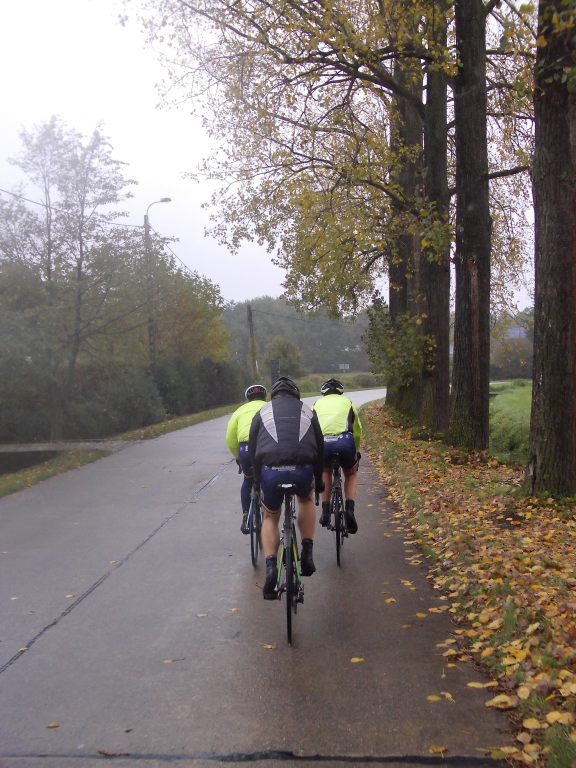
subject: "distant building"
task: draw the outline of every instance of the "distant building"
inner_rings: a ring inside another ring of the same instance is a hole
[[[525,339],[528,335],[527,331],[524,327],[516,325],[510,325],[506,330],[505,338],[510,339]]]

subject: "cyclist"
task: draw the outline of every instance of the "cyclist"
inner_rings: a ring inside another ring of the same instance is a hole
[[[226,443],[244,476],[240,492],[243,517],[240,530],[244,534],[250,533],[247,524],[253,482],[253,474],[251,461],[248,452],[248,439],[250,426],[254,416],[262,407],[265,403],[267,392],[266,388],[261,384],[251,384],[245,391],[246,402],[234,411],[227,425],[226,438]]]
[[[362,431],[362,425],[356,408],[349,398],[343,395],[344,387],[339,380],[332,378],[323,383],[320,390],[323,397],[316,401],[313,408],[318,417],[324,437],[324,491],[322,495],[322,511],[319,523],[326,528],[330,523],[330,496],[332,484],[332,474],[330,468],[331,459],[334,454],[338,454],[344,477],[345,508],[344,513],[348,533],[355,534],[358,529],[355,513],[355,500],[357,481],[357,474],[360,456],[359,450]]]
[[[314,412],[300,400],[300,391],[295,382],[287,377],[280,377],[271,387],[271,399],[253,418],[249,436],[249,452],[253,463],[255,479],[259,484],[264,514],[261,532],[262,547],[266,560],[266,576],[263,588],[263,598],[269,600],[276,599],[277,563],[277,553],[280,539],[279,518],[284,492],[279,486],[286,483],[295,483],[298,502],[298,526],[302,541],[301,564],[302,575],[311,576],[316,570],[313,559],[313,541],[315,525],[315,513],[312,489],[322,490],[322,476],[323,438],[318,419]]]

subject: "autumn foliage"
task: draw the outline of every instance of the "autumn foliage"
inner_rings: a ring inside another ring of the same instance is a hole
[[[517,730],[517,748],[507,748],[501,756],[521,764],[572,768],[576,761],[576,500],[524,497],[520,491],[523,478],[522,468],[500,464],[487,453],[465,454],[428,439],[416,439],[413,432],[380,404],[372,404],[363,409],[363,420],[368,425],[368,452],[429,562],[428,580],[451,600],[450,611],[455,621],[454,638],[446,645],[452,661],[474,661],[481,664],[499,685],[485,705],[508,711]]]

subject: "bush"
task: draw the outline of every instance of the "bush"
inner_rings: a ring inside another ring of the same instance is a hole
[[[115,372],[114,376],[96,381],[91,388],[87,382],[76,394],[75,400],[68,404],[65,425],[65,437],[70,438],[98,438],[105,437],[159,421],[167,416],[156,385],[146,370],[140,369],[123,369]]]

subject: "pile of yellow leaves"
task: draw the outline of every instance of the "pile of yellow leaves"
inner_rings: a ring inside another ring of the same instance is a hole
[[[499,692],[486,705],[509,711],[517,730],[518,747],[508,749],[506,757],[519,763],[536,766],[550,764],[572,766],[576,764],[576,505],[563,500],[528,498],[521,495],[522,468],[503,465],[487,454],[466,455],[433,441],[416,440],[377,403],[363,409],[363,420],[367,423],[369,454],[429,562],[429,580],[451,600],[450,610],[457,624],[454,658],[478,660],[498,682]]]

